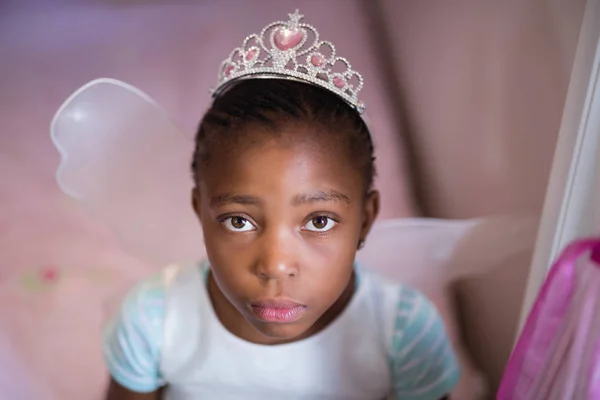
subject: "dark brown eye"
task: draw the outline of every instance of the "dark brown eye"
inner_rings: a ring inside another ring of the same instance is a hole
[[[327,225],[329,219],[328,218],[323,216],[320,216],[312,219],[312,223],[315,228],[320,230],[325,228]]]
[[[240,217],[232,217],[231,220],[231,224],[234,228],[239,229],[243,229],[247,223],[247,222],[244,218]]]
[[[319,215],[319,216],[312,218],[304,225],[304,229],[308,231],[317,232],[326,232],[332,228],[337,225],[337,221],[330,217],[327,217],[323,215]]]
[[[238,216],[229,217],[222,221],[222,223],[226,229],[236,232],[244,232],[248,231],[255,230],[254,225],[248,220],[242,217]]]
[[[328,231],[334,227],[338,223],[333,219],[326,216],[318,216],[311,219],[304,227],[305,230],[316,232],[324,232]]]

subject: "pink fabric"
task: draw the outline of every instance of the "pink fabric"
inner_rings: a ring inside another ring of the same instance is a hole
[[[498,394],[498,400],[522,400],[547,399],[550,395],[565,399],[594,399],[600,393],[596,377],[600,375],[599,338],[594,335],[600,323],[595,309],[600,293],[600,272],[598,260],[600,252],[600,238],[595,238],[576,241],[567,247],[552,267],[528,318],[525,326],[512,355]],[[590,257],[585,259],[581,256],[592,251]],[[590,353],[590,348],[595,350]]]

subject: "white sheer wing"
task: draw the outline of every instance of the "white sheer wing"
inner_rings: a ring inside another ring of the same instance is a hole
[[[141,91],[125,83],[110,79],[99,79],[86,84],[69,97],[56,113],[51,125],[51,137],[62,158],[56,177],[60,188],[67,194],[78,200],[90,214],[104,222],[118,237],[127,252],[154,266],[162,266],[172,262],[194,260],[203,256],[204,250],[201,229],[191,207],[191,191],[193,184],[190,171],[190,164],[193,151],[193,141],[178,130],[163,109]]]
[[[436,287],[466,276],[482,273],[500,265],[515,256],[531,250],[535,240],[537,225],[537,217],[521,215],[500,215],[481,219],[455,220],[412,218],[384,221],[374,226],[363,249],[358,254],[358,262],[395,280],[411,284],[421,288]]]

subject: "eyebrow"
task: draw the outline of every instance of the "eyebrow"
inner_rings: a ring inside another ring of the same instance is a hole
[[[316,191],[316,192],[301,194],[294,197],[293,203],[297,205],[316,202],[343,202],[347,204],[351,202],[348,196],[340,192],[333,190],[326,191]]]
[[[298,205],[317,202],[343,202],[347,204],[351,203],[350,197],[340,192],[333,190],[329,190],[327,191],[318,191],[296,195],[291,203],[294,205]],[[264,202],[256,197],[248,195],[228,194],[226,193],[213,197],[210,202],[212,207],[228,205],[229,204],[252,205],[260,205]]]
[[[259,205],[263,202],[258,198],[253,196],[245,195],[227,194],[224,194],[213,197],[210,202],[212,207],[218,206],[222,206],[230,204],[253,205]]]

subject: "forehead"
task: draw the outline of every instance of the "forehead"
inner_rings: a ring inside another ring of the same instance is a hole
[[[321,134],[314,130],[309,132],[299,127],[291,127],[274,135],[259,131],[242,133],[246,140],[225,141],[211,149],[210,162],[202,169],[202,180],[206,190],[214,194],[224,191],[243,191],[249,193],[287,192],[290,196],[308,190],[336,190],[344,192],[351,197],[357,196],[364,190],[361,173],[352,161],[347,142],[343,140],[339,134]]]

